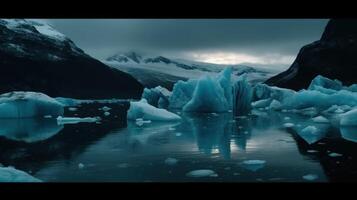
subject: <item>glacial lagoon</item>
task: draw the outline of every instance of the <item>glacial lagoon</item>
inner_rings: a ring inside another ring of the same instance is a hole
[[[317,182],[354,181],[357,177],[357,128],[349,127],[340,129],[330,124],[314,124],[318,129],[322,131],[315,135],[305,136],[283,125],[287,123],[304,127],[314,122],[308,117],[296,114],[270,111],[260,111],[254,110],[250,115],[243,117],[234,117],[232,113],[206,113],[192,114],[175,111],[171,111],[183,117],[181,121],[175,122],[155,122],[138,124],[125,118],[128,105],[114,104],[87,104],[74,109],[65,108],[65,116],[99,116],[104,119],[99,123],[83,123],[58,125],[55,119],[9,119],[0,121],[0,163],[4,166],[12,166],[20,170],[24,171],[45,182],[197,182],[201,181],[224,182]],[[110,114],[103,115],[102,106],[111,107]]]

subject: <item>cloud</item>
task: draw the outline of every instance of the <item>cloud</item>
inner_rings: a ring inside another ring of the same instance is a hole
[[[324,19],[47,19],[50,23],[77,43],[77,45],[93,56],[100,58],[105,58],[119,51],[135,50],[145,51],[150,53],[176,57],[181,56],[188,58],[198,57],[202,58],[215,54],[214,58],[219,62],[223,61],[218,56],[217,52],[224,52],[224,60],[232,62],[228,60],[252,60],[258,62],[283,62],[288,63],[298,52],[302,46],[319,39],[328,20]]]

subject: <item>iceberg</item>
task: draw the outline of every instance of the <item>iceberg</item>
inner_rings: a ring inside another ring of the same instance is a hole
[[[353,109],[353,110],[347,112],[341,115],[340,124],[342,126],[357,126],[357,109]]]
[[[343,89],[343,87],[342,82],[341,82],[338,80],[332,80],[327,78],[320,75],[318,75],[312,80],[308,88],[308,90],[317,90],[324,93],[329,94],[331,94],[342,89]]]
[[[161,121],[172,121],[181,120],[181,117],[164,109],[157,108],[149,104],[148,103],[146,99],[141,99],[140,101],[136,102],[130,102],[130,107],[127,113],[127,119],[130,120],[136,120],[140,118],[144,120]]]
[[[169,99],[169,107],[175,109],[181,109],[186,112],[228,112],[232,107],[232,95],[231,76],[232,68],[226,68],[216,76],[206,75],[197,80],[191,79],[186,82],[182,81],[178,81],[173,88],[172,94]]]
[[[220,85],[215,80],[209,76],[205,76],[199,80],[198,81],[191,100],[183,107],[183,111],[188,112],[227,112],[229,109],[229,105],[225,95],[224,91]]]
[[[233,107],[234,115],[237,116],[246,115],[250,112],[251,108],[251,104],[253,92],[252,88],[246,79],[246,74],[245,74],[241,76],[240,76],[236,82],[233,87]]]
[[[0,118],[21,118],[42,117],[48,115],[55,116],[55,117],[63,115],[64,111],[64,105],[59,102],[53,98],[41,93],[31,92],[26,92],[19,91],[7,93],[0,95]]]
[[[142,98],[146,99],[149,104],[156,107],[161,108],[167,108],[169,105],[169,99],[172,93],[165,88],[160,86],[157,86],[157,87],[149,89],[147,88],[144,89],[142,96]]]
[[[16,168],[10,167],[0,167],[0,182],[42,182],[42,181],[34,177],[23,171],[15,169]]]

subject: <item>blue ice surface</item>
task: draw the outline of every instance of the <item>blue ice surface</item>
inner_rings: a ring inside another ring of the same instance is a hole
[[[236,116],[238,116],[247,115],[251,110],[251,104],[253,92],[251,85],[247,82],[246,76],[245,74],[241,76],[240,76],[233,86],[233,111]]]
[[[23,118],[38,117],[42,117],[48,115],[55,117],[63,115],[64,111],[64,105],[59,102],[55,99],[48,96],[42,93],[17,91],[18,92],[11,92],[0,95],[0,118]]]
[[[142,96],[142,98],[146,99],[149,104],[156,107],[161,108],[167,108],[169,104],[169,97],[171,96],[171,92],[165,88],[160,86],[157,86],[157,87],[149,89],[147,88],[144,89]]]
[[[179,81],[174,85],[173,89],[172,94],[169,99],[169,107],[176,109],[181,109],[186,112],[226,112],[232,108],[232,91],[231,78],[232,68],[224,68],[217,76],[212,76],[206,75],[197,80],[196,79],[192,79],[185,82],[183,81]]]

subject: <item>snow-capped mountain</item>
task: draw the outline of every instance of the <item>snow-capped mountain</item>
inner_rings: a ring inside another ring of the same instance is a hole
[[[106,65],[88,55],[71,41],[68,37],[54,29],[51,25],[45,23],[37,20],[13,19],[0,19],[0,93],[3,93],[17,90],[42,92],[52,96],[58,96],[78,98],[139,98],[143,89],[141,84],[130,75],[118,70],[114,70]]]
[[[132,52],[121,53],[113,55],[102,61],[104,63],[112,67],[126,72],[132,75],[140,81],[145,87],[154,87],[160,85],[168,88],[172,88],[173,84],[179,80],[186,80],[192,78],[198,78],[205,74],[216,74],[226,67],[232,67],[234,76],[236,77],[245,73],[248,75],[248,79],[252,82],[260,82],[265,80],[279,72],[265,69],[267,68],[259,67],[253,67],[241,64],[235,65],[224,65],[200,62],[181,59],[175,59],[162,56],[151,55],[144,53]]]

